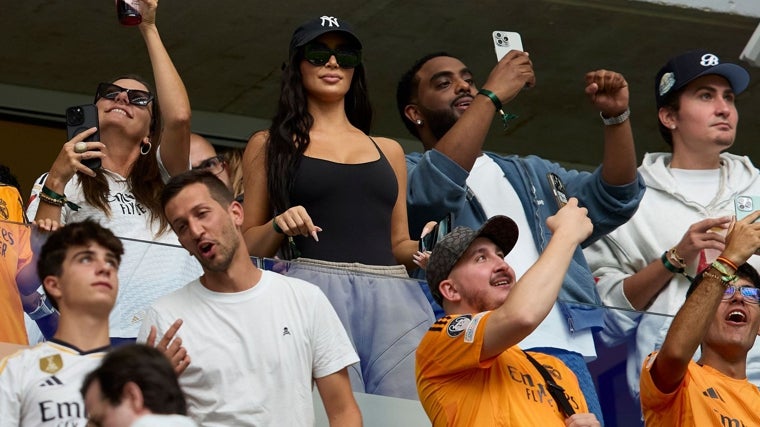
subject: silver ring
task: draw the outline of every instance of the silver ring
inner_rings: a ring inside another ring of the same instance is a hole
[[[82,141],[78,142],[74,145],[74,152],[77,153],[83,153],[87,151],[87,146],[86,142]]]

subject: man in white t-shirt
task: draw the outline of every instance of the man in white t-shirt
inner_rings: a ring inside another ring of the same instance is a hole
[[[242,205],[234,200],[228,188],[209,171],[195,170],[174,177],[163,190],[161,202],[167,220],[182,244],[201,263],[204,273],[200,278],[157,301],[148,312],[137,339],[143,342],[154,334],[166,330],[175,319],[182,319],[181,340],[193,360],[179,379],[188,400],[188,413],[203,426],[243,426],[266,425],[309,426],[314,424],[312,384],[316,384],[332,425],[361,426],[361,415],[352,393],[347,370],[358,358],[335,312],[322,292],[311,283],[255,268],[249,256],[240,229],[243,219]]]
[[[586,94],[601,116],[604,127],[603,162],[593,173],[568,170],[553,162],[534,156],[501,155],[483,151],[483,145],[493,120],[494,110],[503,121],[510,119],[501,107],[536,82],[531,60],[527,53],[512,50],[494,67],[484,85],[476,88],[472,71],[459,59],[442,52],[423,56],[401,77],[397,89],[397,105],[400,115],[408,130],[422,142],[426,152],[407,154],[408,185],[407,198],[410,233],[417,236],[426,221],[439,220],[451,214],[453,221],[452,227],[462,225],[475,229],[495,215],[508,215],[523,230],[515,250],[506,258],[519,277],[535,262],[546,247],[552,235],[544,221],[559,210],[558,188],[563,186],[567,197],[576,197],[581,205],[587,208],[595,231],[580,247],[585,247],[629,219],[635,213],[645,185],[635,170],[637,165],[628,107],[629,96],[627,82],[618,72],[598,70],[585,74]],[[591,376],[584,362],[596,358],[592,330],[603,325],[602,310],[593,308],[600,305],[593,278],[579,246],[575,252],[559,294],[559,301],[537,329],[519,345],[524,348],[543,352],[558,357],[576,373],[590,408],[601,421],[602,417]]]
[[[90,220],[68,224],[52,233],[40,251],[38,269],[47,297],[60,312],[59,327],[51,340],[14,354],[0,361],[0,427],[51,426],[86,426],[88,422],[83,401],[78,391],[86,374],[97,366],[109,345],[109,314],[115,303],[119,284],[117,273],[123,252],[121,241],[109,230]]]

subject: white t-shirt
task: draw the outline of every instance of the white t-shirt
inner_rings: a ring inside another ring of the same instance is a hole
[[[503,171],[488,155],[482,154],[477,159],[466,181],[467,186],[472,190],[489,218],[498,215],[505,215],[514,220],[520,231],[516,245],[504,259],[513,268],[518,279],[537,261],[539,254],[521,202],[516,192],[504,175]],[[595,359],[596,355],[591,329],[576,331],[571,335],[567,327],[557,303],[555,303],[550,312],[534,331],[519,343],[520,348],[527,349],[544,347],[561,348],[582,354],[587,361]]]
[[[180,377],[180,383],[187,397],[189,414],[202,426],[261,426],[265,425],[314,426],[312,380],[335,373],[359,360],[338,317],[322,291],[310,283],[264,270],[258,284],[246,291],[234,293],[221,293],[210,291],[197,280],[158,300],[148,311],[138,336],[138,342],[144,342],[153,324],[157,327],[160,337],[178,317],[184,320],[178,334],[193,361]]]
[[[49,341],[15,353],[0,361],[0,427],[56,427],[60,426],[85,427],[87,423],[84,403],[80,391],[84,377],[91,371],[98,367],[105,354],[104,349],[97,351],[83,354],[59,341]]]
[[[77,174],[64,187],[67,198],[81,207],[77,212],[64,205],[61,212],[61,224],[92,218],[109,229],[123,241],[125,251],[119,270],[120,287],[116,303],[109,317],[110,337],[135,338],[146,309],[158,298],[179,288],[202,273],[201,265],[181,247],[176,236],[170,229],[157,237],[158,221],[151,222],[148,210],[135,200],[125,179],[116,174],[106,173],[110,191],[108,201],[111,211],[110,218],[101,210],[86,203]],[[32,191],[32,197],[27,212],[28,218],[34,218],[40,202],[37,196],[41,191],[46,174],[36,181]]]

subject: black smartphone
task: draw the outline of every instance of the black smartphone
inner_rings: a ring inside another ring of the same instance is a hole
[[[97,107],[93,104],[87,104],[85,105],[73,106],[66,109],[67,138],[70,140],[78,134],[90,128],[99,126]],[[97,157],[82,160],[82,164],[93,170],[101,167],[101,159]],[[99,130],[83,140],[86,142],[100,141]]]
[[[547,178],[552,189],[553,194],[558,206],[560,209],[566,205],[568,201],[567,193],[564,185],[558,175],[551,172],[547,174]]]
[[[423,252],[430,251],[434,248],[438,241],[442,240],[444,236],[451,231],[452,214],[449,214],[438,222],[432,231],[420,239],[419,249]]]

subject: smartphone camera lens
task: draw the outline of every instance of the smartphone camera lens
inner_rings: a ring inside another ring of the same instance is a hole
[[[67,124],[71,126],[75,126],[83,124],[84,120],[84,110],[80,107],[75,107],[67,110],[67,114],[66,121],[67,119]]]

